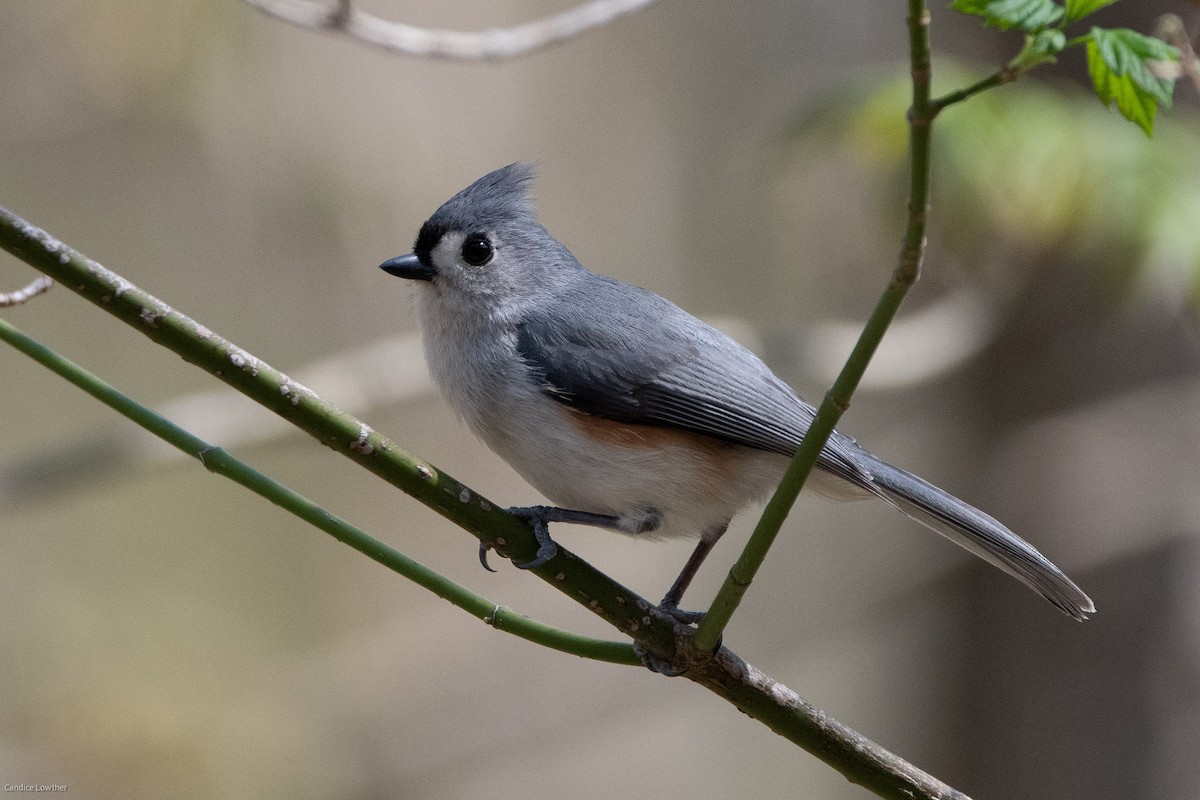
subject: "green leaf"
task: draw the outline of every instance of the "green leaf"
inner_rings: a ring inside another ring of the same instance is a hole
[[[1106,6],[1110,5],[1118,1],[1116,0],[1066,0],[1066,18],[1067,22],[1072,22],[1083,18]]]
[[[987,6],[994,0],[952,0],[951,8],[965,14],[979,16],[986,16],[987,10]]]
[[[1064,8],[1051,0],[953,0],[951,7],[959,12],[982,17],[986,24],[1005,30],[1015,28],[1035,33],[1057,23],[1066,13]]]
[[[1107,29],[1093,28],[1087,42],[1087,56],[1088,68],[1097,94],[1105,106],[1114,103],[1120,112],[1150,135],[1158,105],[1171,107],[1174,80],[1152,74],[1147,61],[1172,61],[1178,59],[1178,51],[1160,40],[1126,29]]]

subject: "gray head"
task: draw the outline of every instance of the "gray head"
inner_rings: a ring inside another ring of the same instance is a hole
[[[427,282],[427,288],[448,303],[467,303],[477,311],[480,305],[511,310],[536,296],[539,290],[558,286],[583,270],[567,249],[555,239],[536,220],[529,191],[535,172],[530,165],[515,163],[489,173],[449,199],[423,224],[414,244],[414,253],[389,260],[380,267],[393,275]]]

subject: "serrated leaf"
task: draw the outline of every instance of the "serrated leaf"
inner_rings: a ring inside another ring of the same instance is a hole
[[[1100,52],[1108,66],[1119,74],[1128,74],[1138,86],[1153,94],[1164,104],[1169,105],[1174,81],[1169,78],[1161,78],[1151,73],[1147,61],[1176,61],[1179,57],[1179,51],[1159,39],[1147,36],[1128,29],[1109,29],[1093,28],[1090,39],[1096,42]]]
[[[1117,0],[1066,0],[1066,18],[1068,22],[1076,21],[1091,14],[1104,7],[1117,2]]]
[[[983,17],[986,24],[1005,30],[1016,28],[1034,33],[1058,22],[1065,15],[1065,9],[1051,0],[953,0],[951,8],[962,13]]]
[[[1147,61],[1176,60],[1179,52],[1160,40],[1126,29],[1108,30],[1094,27],[1087,41],[1088,68],[1097,94],[1105,106],[1114,103],[1123,115],[1140,126],[1149,136],[1152,132],[1154,119],[1158,104],[1170,107],[1174,80],[1155,76],[1150,70]]]
[[[1097,93],[1105,104],[1115,102],[1118,108],[1126,117],[1140,125],[1149,133],[1153,122],[1153,108],[1146,114],[1147,103],[1171,107],[1174,79],[1157,76],[1151,72],[1148,61],[1173,61],[1179,59],[1178,51],[1161,40],[1126,29],[1107,29],[1093,28],[1088,41],[1088,65]]]
[[[1112,70],[1103,55],[1100,47],[1093,39],[1087,42],[1087,57],[1088,67],[1097,95],[1105,105],[1115,104],[1123,116],[1141,127],[1148,136],[1152,134],[1157,105],[1154,97],[1146,92],[1140,91],[1128,74],[1121,75]]]
[[[988,6],[991,13],[1008,21],[1011,26],[1030,32],[1036,32],[1056,23],[1064,16],[1065,9],[1051,0],[996,0]]]

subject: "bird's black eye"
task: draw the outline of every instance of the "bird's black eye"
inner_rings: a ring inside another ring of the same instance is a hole
[[[493,248],[491,243],[483,234],[472,234],[464,240],[461,250],[462,259],[468,264],[477,267],[482,266],[489,262],[493,255]]]

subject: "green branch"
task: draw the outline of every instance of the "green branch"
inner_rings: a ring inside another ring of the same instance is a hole
[[[49,369],[167,443],[198,460],[210,471],[230,479],[316,527],[338,540],[498,629],[551,648],[583,657],[620,664],[635,665],[641,663],[630,644],[595,639],[552,627],[510,611],[401,553],[217,447],[211,445],[158,414],[146,408],[73,362],[25,335],[5,320],[0,319],[0,339]]]
[[[333,406],[262,361],[7,210],[0,208],[0,246],[176,353],[289,420],[318,439],[429,506],[480,538],[519,559],[531,558],[537,547],[528,528],[492,503]],[[842,773],[847,779],[884,797],[899,800],[965,800],[965,796],[842,724],[724,648],[712,652],[695,648],[691,633],[642,599],[560,546],[560,555],[531,572],[633,638],[639,647],[677,667],[685,677],[705,687]],[[512,623],[512,615],[484,600],[491,624],[506,630]],[[227,453],[200,443],[206,466],[224,465]],[[313,506],[314,521],[323,522],[331,515]],[[540,632],[530,627],[528,639],[539,641]],[[370,546],[362,551],[373,557],[382,551]]]
[[[956,103],[961,102],[976,94],[1017,80],[1023,72],[1009,65],[968,86],[948,93],[930,102],[932,112],[935,116],[945,108]]]
[[[521,560],[532,559],[538,547],[528,526],[454,478],[408,452],[361,421],[344,412],[263,361],[9,211],[0,208],[0,246],[159,343],[311,434],[316,438],[459,525],[502,554]],[[637,630],[645,647],[668,658],[672,654],[674,621],[661,614],[648,619],[642,609],[650,604],[560,546],[560,555],[533,572],[624,631]]]
[[[818,408],[817,414],[742,552],[729,573],[695,634],[695,646],[703,651],[715,647],[762,564],[834,428],[847,407],[871,359],[907,293],[918,278],[924,250],[929,193],[931,126],[936,111],[930,103],[931,62],[928,33],[929,13],[923,0],[909,0],[909,19],[912,86],[912,105],[908,115],[910,130],[910,192],[907,221],[899,262],[840,374]]]

